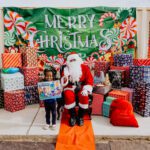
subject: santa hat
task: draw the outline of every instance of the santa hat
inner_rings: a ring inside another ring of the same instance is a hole
[[[74,59],[78,59],[76,60],[80,59],[80,56],[75,52],[70,52],[68,56],[67,55],[67,60]]]

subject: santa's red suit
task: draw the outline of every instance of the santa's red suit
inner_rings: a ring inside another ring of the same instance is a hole
[[[76,95],[77,94],[79,101],[79,106],[83,109],[87,109],[88,107],[89,100],[88,95],[89,94],[93,93],[92,92],[93,81],[93,77],[90,71],[89,67],[83,64],[80,65],[81,69],[81,75],[78,81],[76,82],[80,82],[81,86],[81,87],[78,93],[75,93],[75,90],[76,86],[74,82],[74,84],[70,83],[68,83],[68,85],[64,87],[64,91],[65,107],[66,109],[70,109],[75,107],[76,103],[75,101]],[[69,70],[67,66],[66,68],[63,69],[66,70],[69,72]],[[68,77],[70,75],[69,73]],[[64,72],[63,75],[65,74]]]

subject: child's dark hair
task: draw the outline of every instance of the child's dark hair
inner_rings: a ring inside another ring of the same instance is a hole
[[[57,73],[55,69],[52,67],[49,68],[44,70],[44,75],[46,76],[47,71],[48,72],[52,72],[54,81],[56,78],[56,73]]]

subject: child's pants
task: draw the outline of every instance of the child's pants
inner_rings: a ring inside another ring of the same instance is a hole
[[[50,125],[50,111],[52,114],[52,125],[56,124],[56,101],[50,102],[48,102],[44,101],[46,116],[45,114],[46,119],[46,123]]]

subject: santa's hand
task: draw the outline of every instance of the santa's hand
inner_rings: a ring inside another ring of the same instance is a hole
[[[84,90],[80,93],[84,96],[88,96],[88,91],[86,90]]]

